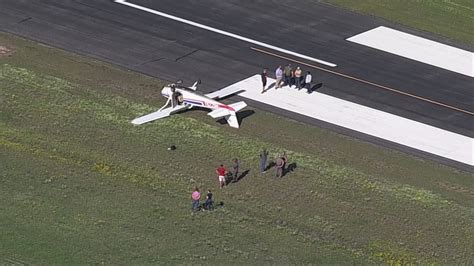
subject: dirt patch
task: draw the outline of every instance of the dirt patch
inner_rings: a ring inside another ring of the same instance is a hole
[[[473,196],[474,198],[474,190],[470,189],[471,188],[460,186],[462,185],[447,183],[449,182],[438,182],[438,184],[441,188],[456,192],[471,196]]]
[[[0,45],[0,57],[3,56],[7,56],[12,54],[13,53],[13,49],[10,48],[6,46]]]

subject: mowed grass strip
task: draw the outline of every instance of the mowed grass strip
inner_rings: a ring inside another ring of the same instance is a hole
[[[353,10],[361,13],[379,17],[407,26],[417,29],[438,34],[453,40],[468,44],[474,48],[474,1],[468,0],[418,0],[414,1],[410,0],[361,0],[357,1],[349,0],[326,0],[325,2]]]
[[[3,59],[0,69],[0,153],[1,201],[0,224],[5,234],[0,235],[0,258],[36,263],[179,263],[196,261],[219,263],[265,262],[270,263],[363,263],[472,262],[473,230],[473,187],[472,175],[427,162],[258,111],[246,119],[240,131],[215,122],[200,112],[189,112],[143,126],[132,126],[129,121],[136,116],[155,110],[163,102],[159,97],[160,81],[2,34],[0,40],[15,48],[15,54]],[[257,175],[258,153],[263,148],[269,148],[274,156],[285,149],[298,168],[281,180],[275,180],[271,171],[263,176]],[[234,157],[242,158],[243,170],[251,170],[240,182],[218,192],[214,169],[221,162],[227,163]],[[215,190],[216,200],[224,202],[224,207],[213,212],[190,214],[190,193],[195,185]],[[172,152],[165,150],[172,143],[179,148]],[[277,119],[280,127],[274,127]]]

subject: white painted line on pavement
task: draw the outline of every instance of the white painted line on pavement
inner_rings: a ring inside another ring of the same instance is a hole
[[[349,38],[346,40],[387,52],[424,63],[472,77],[474,77],[474,53],[454,47],[443,44],[423,38],[386,27],[381,26]]]
[[[438,128],[415,121],[334,97],[316,92],[307,95],[305,88],[300,91],[286,87],[277,90],[273,88],[261,94],[261,75],[255,75],[222,89],[224,90],[245,90],[239,96],[310,117],[386,140],[466,164],[474,166],[474,139],[469,137]],[[274,79],[268,78],[268,84],[275,83]]]
[[[258,41],[235,34],[221,30],[192,21],[171,15],[152,9],[142,6],[128,2],[125,0],[114,0],[114,2],[120,4],[151,13],[193,26],[220,34],[240,40],[246,42],[261,46],[270,49],[301,58],[328,66],[332,67],[336,67],[337,65],[333,63],[311,57],[278,47]]]

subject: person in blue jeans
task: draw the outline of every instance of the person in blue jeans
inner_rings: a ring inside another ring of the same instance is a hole
[[[213,198],[212,200],[213,195],[210,189],[209,189],[206,196],[206,200],[204,204],[204,208],[207,210],[211,210],[213,207]]]
[[[200,203],[199,204],[200,198],[200,194],[199,189],[200,188],[196,187],[193,192],[192,195],[192,210],[194,211],[198,211]]]

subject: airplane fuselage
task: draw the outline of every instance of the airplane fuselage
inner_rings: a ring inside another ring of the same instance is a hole
[[[226,109],[232,111],[236,111],[232,107],[205,96],[200,95],[189,89],[181,88],[176,86],[175,91],[179,96],[181,102],[178,104],[183,104],[190,107],[187,108],[198,107],[205,108],[213,110],[222,109]],[[161,92],[162,96],[169,99],[173,93],[171,87],[165,86]]]

